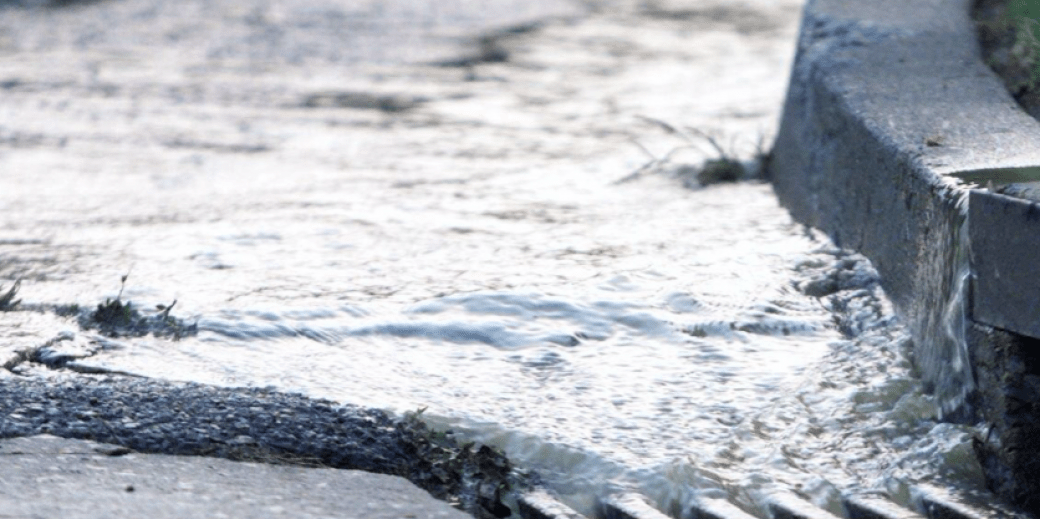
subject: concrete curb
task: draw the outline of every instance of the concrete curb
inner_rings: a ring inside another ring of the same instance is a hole
[[[1040,336],[1040,265],[1033,258],[1040,241],[1040,208],[1028,197],[1040,163],[1040,124],[1020,109],[995,75],[982,61],[970,15],[971,0],[810,0],[805,9],[794,68],[768,173],[782,202],[800,221],[826,231],[839,246],[859,250],[874,262],[886,291],[914,334],[915,361],[926,382],[935,389],[945,419],[957,421],[984,419],[993,425],[993,433],[976,446],[991,489],[1027,508],[1040,511],[1040,441],[1040,392],[1040,361],[1034,351]]]

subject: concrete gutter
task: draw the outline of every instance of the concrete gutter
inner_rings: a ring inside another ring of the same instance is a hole
[[[947,419],[967,421],[982,418],[994,426],[990,436],[978,439],[977,450],[992,488],[1023,506],[1040,511],[1040,422],[1040,364],[1036,347],[1040,342],[1040,263],[1033,254],[1040,249],[1040,210],[1034,184],[1040,177],[1040,124],[1018,107],[1001,82],[982,61],[970,15],[971,0],[810,0],[806,7],[787,99],[769,171],[779,198],[798,220],[826,231],[839,246],[855,249],[871,258],[882,277],[882,284],[915,335],[915,360],[927,383],[934,387]]]

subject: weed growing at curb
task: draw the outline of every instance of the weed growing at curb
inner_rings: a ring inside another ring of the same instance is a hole
[[[734,182],[746,179],[761,178],[762,170],[768,155],[763,149],[762,138],[757,145],[757,150],[751,169],[743,162],[736,158],[734,153],[725,149],[714,136],[692,127],[680,128],[661,120],[645,116],[637,116],[644,121],[648,122],[685,141],[686,145],[674,147],[661,157],[655,155],[637,141],[633,141],[640,149],[650,157],[650,161],[614,183],[619,184],[635,180],[647,172],[659,172],[666,169],[675,153],[687,149],[699,149],[698,140],[705,142],[717,153],[716,158],[709,159],[699,166],[679,165],[671,169],[683,180],[685,187],[691,188],[708,186],[713,184]]]
[[[20,287],[20,280],[17,280],[7,292],[0,295],[0,311],[11,311],[22,301],[19,299],[13,299],[15,298]],[[0,291],[1,293],[4,287],[0,286]]]
[[[151,334],[157,337],[168,337],[176,339],[197,334],[197,323],[190,324],[169,314],[176,303],[176,299],[170,305],[157,305],[157,312],[151,315],[143,315],[134,305],[132,301],[123,301],[121,297],[129,274],[121,276],[121,288],[116,297],[99,304],[95,310],[87,314],[79,314],[79,325],[85,329],[94,329],[109,337],[143,336]],[[78,312],[78,306],[69,309],[69,313]]]

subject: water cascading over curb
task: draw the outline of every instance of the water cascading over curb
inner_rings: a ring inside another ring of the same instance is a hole
[[[966,339],[966,331],[971,273],[969,258],[970,244],[968,230],[968,197],[966,192],[951,189],[947,193],[953,205],[949,236],[937,238],[937,251],[945,257],[943,263],[937,266],[936,276],[941,284],[937,292],[940,298],[936,306],[921,306],[911,310],[923,324],[914,328],[915,365],[936,396],[940,418],[955,421],[970,421],[974,414],[972,399],[976,387]]]
[[[837,245],[859,251],[869,257],[881,275],[882,285],[913,334],[915,364],[927,385],[934,390],[945,420],[970,423],[985,420],[990,432],[975,440],[975,449],[991,489],[1034,512],[1040,507],[1040,439],[1040,283],[1040,197],[1033,196],[1040,157],[1040,124],[1019,108],[1002,83],[981,59],[970,12],[972,0],[882,0],[874,2],[810,0],[805,9],[791,80],[769,170],[776,193],[797,220],[824,230]]]

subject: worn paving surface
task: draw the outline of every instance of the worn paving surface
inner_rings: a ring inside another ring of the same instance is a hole
[[[431,496],[402,478],[350,470],[317,469],[231,461],[220,459],[133,453],[114,445],[42,435],[0,441],[0,509],[6,518],[60,517],[71,519],[105,517],[109,518],[264,517],[387,519],[421,518],[456,519],[470,516]]]

